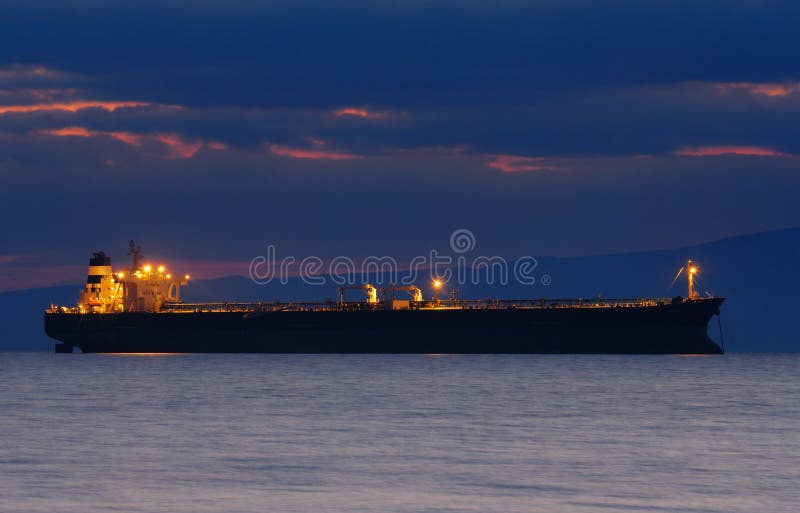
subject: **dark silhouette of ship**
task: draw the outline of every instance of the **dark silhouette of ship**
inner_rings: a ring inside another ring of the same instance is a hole
[[[568,354],[722,354],[724,349],[707,335],[707,324],[725,299],[718,297],[699,298],[692,281],[698,270],[690,261],[681,271],[688,277],[688,298],[568,300],[542,299],[504,300],[464,300],[454,296],[424,300],[420,289],[414,286],[390,286],[380,291],[372,285],[339,288],[340,300],[315,303],[187,303],[181,300],[180,287],[188,282],[189,276],[174,277],[163,268],[143,264],[140,249],[131,242],[133,265],[128,272],[112,273],[110,258],[101,252],[91,257],[86,287],[80,293],[78,307],[51,306],[44,314],[45,333],[58,341],[54,350],[69,353],[77,348],[84,352],[141,353],[447,353]],[[366,293],[365,301],[346,301],[345,290],[358,289]],[[410,294],[409,299],[396,299],[398,291]]]

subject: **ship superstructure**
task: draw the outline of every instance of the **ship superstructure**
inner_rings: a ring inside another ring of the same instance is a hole
[[[180,288],[188,283],[190,276],[175,277],[162,265],[155,265],[142,262],[141,248],[131,241],[132,266],[125,271],[113,272],[110,257],[103,252],[95,252],[90,260],[85,288],[80,291],[77,308],[57,307],[60,312],[87,314],[102,314],[132,312],[159,312],[181,303]]]

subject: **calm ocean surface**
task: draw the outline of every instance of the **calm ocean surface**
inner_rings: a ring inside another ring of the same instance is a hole
[[[182,355],[151,356],[0,353],[0,512],[379,512],[751,512],[800,512],[800,355],[728,355],[723,357],[569,356],[446,356]]]

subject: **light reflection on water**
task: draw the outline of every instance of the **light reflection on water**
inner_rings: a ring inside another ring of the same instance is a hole
[[[176,355],[169,358],[119,358],[113,355],[0,354],[0,512],[97,512],[112,509],[128,512],[374,512],[551,512],[672,511],[767,513],[797,511],[800,451],[800,355],[731,355],[709,358],[642,356],[461,356]]]
[[[162,356],[174,356],[182,353],[157,352],[112,352],[110,353],[103,353],[111,356],[132,356],[149,357],[153,356],[157,357]]]

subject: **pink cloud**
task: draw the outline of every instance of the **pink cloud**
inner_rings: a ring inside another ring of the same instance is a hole
[[[216,141],[211,141],[206,144],[207,148],[218,151],[227,150],[229,149],[229,145],[225,143]]]
[[[5,264],[11,263],[16,261],[20,259],[19,255],[0,255],[0,265]]]
[[[363,158],[363,156],[343,152],[307,149],[296,148],[280,145],[273,144],[269,146],[269,150],[276,155],[300,159],[312,159],[337,160],[358,159]]]
[[[108,131],[106,132],[102,132],[103,135],[106,135],[125,143],[132,145],[139,146],[141,145],[142,136],[131,132],[119,131]]]
[[[795,93],[800,92],[800,83],[795,82],[775,83],[729,82],[731,83],[715,83],[721,92],[725,93],[732,89],[739,90],[745,90],[751,94],[772,97],[781,97],[790,95]]]
[[[311,137],[306,138],[313,148],[298,148],[275,144],[269,144],[269,151],[276,155],[299,159],[341,160],[360,159],[364,156],[336,150],[327,149],[327,144],[323,141],[319,139]]]
[[[382,119],[388,117],[391,113],[388,111],[371,111],[365,108],[355,107],[345,107],[336,110],[333,112],[335,116],[340,117],[348,116],[369,119]]]
[[[125,131],[105,131],[93,130],[79,126],[71,126],[66,128],[41,130],[37,133],[46,135],[62,137],[81,137],[85,138],[103,136],[109,137],[134,146],[142,146],[145,139],[153,140],[167,146],[170,158],[185,159],[191,158],[204,146],[212,150],[220,151],[230,149],[226,143],[215,141],[206,142],[202,140],[196,140],[188,141],[176,133],[139,134]]]
[[[184,139],[179,135],[175,133],[164,133],[162,134],[155,134],[156,139],[170,148],[170,157],[173,158],[188,159],[195,155],[205,143],[201,140],[188,141]]]
[[[76,126],[72,126],[59,129],[42,130],[38,132],[46,135],[59,136],[91,137],[100,136],[107,136],[128,144],[137,146],[141,145],[142,136],[131,132],[119,131],[96,131],[88,129],[84,127]]]
[[[504,154],[501,154],[492,156],[493,160],[488,163],[488,166],[506,173],[533,171],[541,171],[558,169],[555,166],[542,165],[543,158],[539,157],[528,157]]]
[[[147,102],[125,101],[90,101],[77,100],[73,101],[48,103],[42,103],[26,105],[0,105],[0,115],[11,113],[28,113],[44,111],[61,111],[74,113],[84,109],[93,108],[99,108],[111,112],[121,108],[133,108],[150,106],[151,104]]]
[[[687,147],[681,148],[673,153],[681,156],[691,156],[695,157],[733,155],[746,156],[779,157],[784,157],[791,156],[791,154],[778,151],[767,147],[753,146],[730,146],[725,145],[721,146],[709,146]]]

